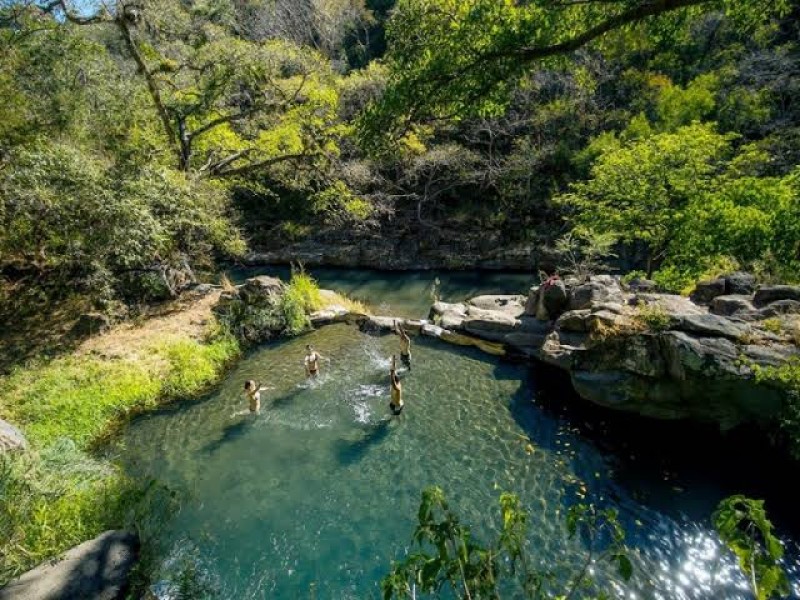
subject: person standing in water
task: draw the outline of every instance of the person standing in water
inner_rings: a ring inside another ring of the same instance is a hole
[[[404,403],[402,397],[402,385],[397,375],[396,366],[396,358],[393,354],[392,359],[390,373],[390,379],[391,397],[389,407],[394,416],[399,416],[404,408]]]
[[[306,354],[304,362],[307,376],[309,377],[318,375],[319,371],[319,365],[320,361],[323,357],[310,345],[306,345]]]
[[[396,331],[400,338],[400,348],[401,346],[400,355],[401,361],[406,368],[410,371],[411,369],[411,339],[398,323],[396,323]]]
[[[255,414],[260,412],[261,401],[260,392],[268,389],[267,387],[259,385],[253,380],[247,380],[244,384],[245,395],[249,402],[249,409],[251,414]]]

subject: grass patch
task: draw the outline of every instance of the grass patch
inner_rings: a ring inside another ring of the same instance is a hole
[[[761,321],[760,326],[767,331],[776,334],[781,334],[783,330],[783,325],[781,319],[777,317],[773,317]]]
[[[232,337],[221,336],[206,345],[190,339],[152,346],[143,358],[107,359],[95,356],[68,356],[25,368],[17,368],[0,383],[0,414],[6,419],[22,427],[27,438],[37,447],[44,447],[60,438],[68,437],[84,448],[103,434],[109,424],[131,414],[155,407],[161,402],[180,396],[192,396],[214,381],[231,359],[238,355],[238,345]]]
[[[0,456],[0,585],[22,572],[107,529],[123,527],[137,527],[135,518],[144,493],[142,485],[129,479],[109,462],[91,457],[88,452],[92,446],[132,415],[179,397],[196,396],[218,379],[230,361],[239,354],[239,345],[233,337],[216,331],[206,343],[187,338],[144,347],[140,355],[123,358],[105,358],[95,355],[73,355],[17,369],[0,381],[0,416],[22,427],[31,447],[29,452]]]
[[[663,308],[656,304],[644,305],[639,307],[635,318],[640,323],[642,327],[649,331],[656,332],[664,331],[668,329],[670,325],[670,317]]]

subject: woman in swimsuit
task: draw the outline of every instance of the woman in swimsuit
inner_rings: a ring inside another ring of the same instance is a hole
[[[393,415],[398,416],[400,415],[404,407],[404,403],[402,397],[402,386],[396,371],[396,358],[393,354],[390,372],[390,376],[391,398],[389,407]]]

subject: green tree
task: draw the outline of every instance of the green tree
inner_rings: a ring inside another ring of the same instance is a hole
[[[500,497],[502,527],[496,538],[486,545],[475,539],[469,526],[463,524],[445,499],[444,493],[438,486],[424,489],[418,513],[418,525],[413,535],[413,540],[417,548],[402,561],[394,565],[381,584],[384,599],[415,598],[417,590],[422,593],[475,600],[483,598],[499,599],[511,588],[531,599],[550,598],[554,592],[566,600],[595,587],[588,568],[597,560],[606,560],[617,566],[620,576],[627,581],[632,575],[632,566],[624,548],[624,534],[614,509],[599,510],[589,505],[578,504],[570,508],[567,517],[567,530],[570,537],[581,536],[588,546],[585,558],[578,571],[565,576],[558,572],[562,565],[553,565],[547,570],[535,569],[526,549],[528,516],[516,495],[504,492]]]
[[[607,150],[602,152],[592,168],[589,181],[572,184],[568,193],[558,196],[555,201],[568,208],[569,219],[579,229],[614,235],[622,242],[643,244],[647,250],[647,276],[665,259],[676,236],[686,222],[686,211],[691,201],[704,191],[712,189],[716,168],[731,151],[732,136],[718,134],[712,126],[696,124],[680,128],[676,132],[655,135],[620,145],[609,145]]]
[[[780,540],[774,535],[772,524],[767,517],[763,500],[754,500],[741,495],[735,495],[721,501],[712,517],[713,524],[727,548],[733,552],[741,569],[747,576],[752,592],[758,600],[767,600],[771,598],[788,596],[791,592],[788,577],[780,564],[784,551]]]
[[[559,2],[548,0],[521,2],[489,0],[405,0],[399,2],[389,25],[390,51],[388,58],[390,73],[389,84],[381,100],[371,107],[362,123],[362,138],[373,148],[388,136],[400,137],[411,124],[429,119],[498,114],[507,103],[510,91],[535,62],[566,55],[613,32],[622,31],[641,23],[650,25],[650,37],[662,39],[672,37],[685,18],[706,11],[724,9],[741,22],[758,23],[771,16],[788,12],[788,1],[771,2],[767,8],[757,1],[673,0],[644,0]]]

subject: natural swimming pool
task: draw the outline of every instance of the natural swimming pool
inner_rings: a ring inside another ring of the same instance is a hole
[[[442,487],[464,521],[474,525],[479,535],[496,525],[497,499],[502,489],[517,492],[531,515],[530,551],[546,561],[573,560],[581,553],[580,543],[567,540],[563,516],[565,507],[581,499],[619,508],[638,571],[634,582],[616,593],[641,598],[747,598],[746,584],[727,557],[721,558],[708,519],[715,503],[731,486],[702,456],[696,456],[699,471],[674,473],[669,461],[646,457],[640,471],[630,465],[642,447],[629,448],[622,439],[631,420],[594,433],[583,426],[601,428],[600,422],[551,408],[574,400],[569,390],[550,381],[550,374],[430,340],[415,340],[413,371],[403,376],[407,407],[402,420],[388,420],[388,357],[398,349],[395,336],[372,337],[346,325],[332,325],[301,337],[261,347],[242,360],[217,390],[202,402],[180,406],[136,420],[121,438],[121,460],[137,476],[155,477],[180,492],[184,504],[163,533],[166,579],[171,564],[188,555],[211,580],[225,598],[377,598],[377,582],[409,546],[422,488],[433,483]],[[264,393],[261,415],[247,415],[241,382],[251,377],[275,388]],[[303,374],[303,346],[312,342],[329,360],[321,378],[310,383]],[[789,565],[797,570],[796,552]]]

